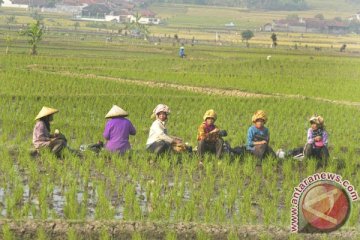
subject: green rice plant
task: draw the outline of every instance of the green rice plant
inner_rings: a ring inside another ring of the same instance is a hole
[[[196,239],[199,240],[207,240],[211,239],[210,237],[206,232],[202,230],[198,230],[196,233]]]
[[[77,189],[77,185],[75,180],[70,181],[68,182],[70,183],[65,195],[66,201],[64,208],[64,212],[65,218],[70,219],[79,219],[79,208],[80,208],[77,197],[78,190]]]
[[[75,229],[71,227],[70,227],[67,232],[67,240],[75,240],[79,239],[79,238]]]
[[[143,214],[137,199],[136,197],[136,193],[135,186],[131,184],[128,184],[125,189],[124,198],[125,198],[124,213],[124,219],[127,220],[139,220],[143,219]]]
[[[268,233],[260,233],[259,236],[259,240],[266,240],[275,239]]]
[[[225,203],[225,198],[224,193],[221,193],[219,197],[214,201],[212,205],[213,205],[212,208],[210,208],[213,212],[214,215],[213,222],[217,223],[219,222],[221,223],[226,222],[226,218]]]
[[[251,194],[252,196],[251,190],[247,189],[245,189],[242,194],[243,198],[240,201],[239,207],[240,211],[241,219],[242,224],[248,224],[250,223],[251,211]]]
[[[45,230],[43,229],[45,228],[40,227],[37,231],[37,239],[40,240],[45,240],[49,239]]]
[[[227,240],[235,240],[239,239],[239,237],[236,231],[237,230],[231,230],[227,236]]]
[[[358,204],[355,203],[357,202],[353,203],[352,203],[350,216],[347,223],[346,224],[352,227],[354,227],[358,224],[360,217],[359,209],[360,209]]]
[[[299,240],[304,239],[301,235],[294,233],[289,235],[289,240]]]
[[[111,239],[111,235],[106,227],[103,227],[100,231],[99,235],[99,239],[104,240],[109,240]]]
[[[89,196],[88,189],[86,188],[84,188],[84,191],[82,193],[82,197],[80,205],[79,216],[80,219],[85,220],[86,220],[87,216],[88,207],[89,201]]]
[[[106,193],[105,186],[103,182],[97,182],[96,188],[97,196],[97,201],[95,211],[95,219],[103,219],[101,220],[109,219],[113,219],[115,214],[115,212],[114,208],[108,198]]]
[[[140,235],[142,234],[138,232],[134,232],[132,235],[132,240],[140,240],[144,239],[142,235]]]
[[[15,237],[10,228],[8,224],[4,224],[2,228],[2,236],[4,240],[11,240],[15,239]]]
[[[46,220],[49,216],[48,202],[48,198],[53,191],[54,187],[50,182],[49,178],[45,177],[43,177],[42,182],[42,186],[40,187],[39,196],[39,206],[41,214],[41,219]]]
[[[169,230],[166,232],[165,239],[168,240],[176,240],[178,239],[177,236],[176,232],[172,231],[173,230]]]
[[[20,212],[19,206],[21,206],[23,202],[23,198],[24,190],[22,184],[18,182],[16,182],[14,186],[14,188],[10,196],[6,198],[6,203],[7,215],[8,217],[17,219],[21,217],[21,210]]]

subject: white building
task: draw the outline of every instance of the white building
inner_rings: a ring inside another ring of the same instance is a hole
[[[357,12],[359,13],[352,15],[349,19],[350,21],[354,21],[352,20],[356,21],[360,21],[360,12]]]
[[[30,6],[29,5],[21,4],[14,4],[9,0],[4,0],[4,3],[0,6],[5,7],[9,7],[18,8],[22,8],[26,9]]]
[[[139,23],[142,24],[148,25],[152,24],[157,25],[160,23],[160,19],[158,18],[142,17],[139,19]],[[129,15],[128,17],[129,21],[128,19],[129,22],[134,22],[136,21],[136,17],[132,15]]]
[[[113,21],[120,22],[120,16],[109,15],[105,15],[105,21]]]

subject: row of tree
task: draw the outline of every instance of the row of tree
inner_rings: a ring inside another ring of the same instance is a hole
[[[144,2],[148,5],[154,3],[175,3],[186,4],[209,5],[214,5],[234,7],[246,7],[252,9],[256,9],[279,10],[303,10],[308,8],[307,4],[305,0],[147,0]]]

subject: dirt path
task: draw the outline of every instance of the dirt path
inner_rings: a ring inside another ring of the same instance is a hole
[[[212,95],[216,95],[238,97],[263,98],[270,98],[268,97],[277,98],[302,99],[307,99],[341,105],[360,107],[360,102],[356,102],[341,100],[333,100],[324,98],[312,97],[308,97],[300,95],[286,94],[277,93],[271,94],[265,94],[248,92],[234,89],[227,89],[207,87],[200,87],[196,86],[184,85],[169,83],[158,82],[154,81],[138,80],[126,79],[113,77],[103,76],[92,74],[82,74],[65,71],[61,71],[57,72],[40,70],[37,69],[37,66],[32,65],[28,66],[31,70],[50,74],[55,74],[57,75],[68,76],[86,78],[98,79],[115,81],[149,87],[156,88],[167,88],[198,93]]]
[[[147,222],[117,221],[76,221],[54,220],[50,221],[32,220],[12,220],[0,219],[0,232],[6,224],[15,237],[15,239],[36,239],[39,229],[45,232],[48,239],[66,239],[70,230],[76,233],[76,239],[98,239],[105,233],[112,239],[131,239],[135,233],[140,234],[143,239],[166,239],[166,235],[170,233],[175,234],[177,239],[196,239],[198,234],[201,233],[209,239],[214,239],[218,240],[227,239],[229,235],[241,239],[289,239],[290,235],[289,229],[274,226],[246,225],[241,226],[231,225],[192,223],[169,223]],[[325,236],[329,239],[359,239],[360,233],[354,229],[343,229],[329,234],[300,234],[299,239],[321,239]]]

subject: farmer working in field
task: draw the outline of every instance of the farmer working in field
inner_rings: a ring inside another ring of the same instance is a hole
[[[40,150],[42,148],[49,148],[57,157],[61,157],[61,152],[67,145],[67,141],[65,137],[57,130],[55,130],[54,134],[51,134],[50,123],[53,119],[53,115],[59,110],[47,107],[43,107],[36,117],[35,120],[37,121],[34,128],[33,133],[33,144],[36,150]]]
[[[184,46],[181,46],[179,52],[179,56],[182,58],[186,57],[185,56],[185,51]]]
[[[203,117],[203,121],[204,120],[198,128],[197,141],[198,139],[198,146],[197,150],[200,157],[201,158],[202,158],[205,152],[210,152],[215,153],[217,158],[220,158],[222,154],[223,148],[223,141],[220,135],[219,136],[220,129],[214,124],[217,119],[217,115],[215,111],[211,109],[206,111]]]
[[[114,105],[104,118],[109,119],[106,124],[103,134],[103,137],[107,140],[105,147],[109,151],[116,152],[123,154],[128,150],[132,148],[129,142],[129,135],[136,135],[136,130],[130,121],[124,117],[128,116],[128,113],[117,105]]]
[[[270,155],[274,157],[276,157],[275,153],[269,145],[270,139],[270,134],[268,129],[264,125],[267,121],[267,117],[265,112],[261,110],[257,110],[252,117],[253,126],[252,126],[248,129],[247,140],[247,150],[249,150],[258,160],[258,165],[262,163],[261,162],[266,156]]]
[[[327,148],[328,140],[328,135],[326,130],[325,129],[324,119],[321,116],[315,115],[310,118],[310,122],[311,126],[308,130],[307,137],[307,143],[305,146],[304,151],[304,155],[306,158],[315,157],[319,159],[323,159],[325,162],[325,166],[327,163],[327,161],[329,157],[329,153]]]
[[[150,128],[149,135],[146,143],[146,147],[150,152],[154,152],[158,155],[168,152],[172,149],[172,145],[175,144],[181,143],[181,140],[175,137],[169,136],[167,130],[166,126],[166,122],[168,119],[168,115],[170,114],[170,110],[168,106],[163,104],[158,104],[153,111],[152,118],[156,118],[155,119]]]

